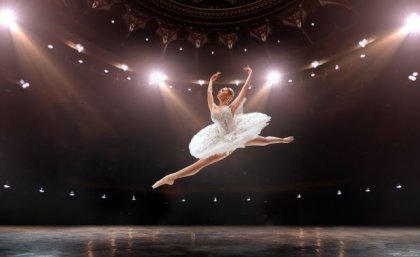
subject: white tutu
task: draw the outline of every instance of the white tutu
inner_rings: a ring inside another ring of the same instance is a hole
[[[230,108],[222,109],[221,113],[219,114],[212,113],[212,119],[214,123],[200,130],[190,141],[189,148],[191,155],[199,159],[203,159],[219,153],[229,153],[238,148],[245,148],[245,144],[249,141],[259,136],[264,127],[268,126],[271,117],[263,113],[257,112],[243,113],[243,105],[246,100],[245,98],[238,108],[233,117],[232,116]]]

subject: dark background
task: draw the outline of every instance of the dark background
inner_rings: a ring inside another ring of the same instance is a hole
[[[7,183],[11,188],[0,188],[0,224],[169,224],[192,225],[196,224],[367,225],[420,225],[420,165],[418,148],[420,144],[420,84],[407,79],[414,72],[420,72],[420,37],[412,34],[399,42],[384,39],[404,24],[407,14],[420,10],[415,1],[373,1],[350,1],[357,13],[334,7],[321,8],[307,20],[316,22],[314,27],[307,25],[315,44],[310,44],[301,32],[293,28],[273,29],[267,43],[243,37],[232,50],[216,42],[210,42],[198,50],[181,37],[170,44],[164,55],[159,39],[152,26],[135,32],[127,38],[121,19],[111,26],[112,15],[103,11],[81,12],[84,1],[80,1],[80,9],[67,10],[57,1],[2,1],[0,7],[12,4],[16,7],[19,23],[35,49],[20,56],[19,44],[7,29],[0,27],[0,183]],[[166,174],[177,171],[197,160],[189,154],[188,145],[193,135],[211,122],[206,100],[206,85],[200,87],[194,82],[199,79],[207,80],[214,71],[222,71],[222,78],[213,90],[230,85],[238,94],[240,88],[228,81],[247,77],[241,69],[248,64],[254,69],[253,88],[247,96],[250,102],[262,90],[266,72],[274,67],[282,71],[285,80],[270,89],[266,99],[257,100],[258,106],[245,106],[245,112],[260,111],[272,116],[272,122],[261,133],[265,136],[295,136],[294,143],[239,149],[225,159],[204,169],[194,176],[177,180],[173,186],[166,186],[153,190],[151,185]],[[157,67],[166,73],[173,88],[171,92],[185,109],[165,98],[165,92],[148,83],[148,73]],[[82,42],[89,53],[78,53],[63,43],[71,35],[73,40]],[[378,39],[365,49],[353,49],[363,37]],[[126,73],[112,66],[114,58],[129,64],[131,70]],[[329,62],[314,70],[307,68],[312,61],[328,58]],[[29,81],[31,86],[25,90],[19,86],[19,79]],[[314,79],[309,76],[312,70],[318,74]],[[365,59],[358,58],[362,52],[368,54]],[[76,63],[79,58],[84,58],[84,65]],[[47,49],[47,44],[54,44],[54,50]],[[37,192],[41,186],[46,190],[43,194]],[[334,71],[335,64],[340,64],[340,70]],[[103,68],[111,69],[109,74],[104,73]],[[367,186],[372,190],[369,194],[364,191]],[[129,81],[124,78],[127,74],[133,78]],[[68,196],[72,189],[76,197]],[[107,199],[100,199],[105,192]]]

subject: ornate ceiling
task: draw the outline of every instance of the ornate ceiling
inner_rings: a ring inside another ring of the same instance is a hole
[[[304,25],[308,16],[315,12],[322,6],[335,5],[350,9],[350,5],[344,0],[261,0],[257,1],[245,0],[87,0],[87,8],[109,11],[121,16],[126,23],[128,34],[136,30],[144,28],[152,21],[158,24],[156,32],[161,38],[161,42],[166,45],[176,38],[178,32],[183,30],[188,32],[188,39],[196,48],[200,48],[209,41],[209,34],[217,34],[218,41],[229,48],[233,47],[238,40],[238,30],[245,29],[251,36],[265,43],[272,29],[284,26],[294,26],[307,36]],[[313,43],[309,37],[308,42]]]

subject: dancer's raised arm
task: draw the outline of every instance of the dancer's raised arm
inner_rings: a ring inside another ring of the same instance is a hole
[[[242,101],[245,97],[247,93],[250,82],[252,75],[252,69],[248,66],[247,65],[244,69],[248,74],[248,76],[239,94],[236,98],[230,105],[230,107],[233,113],[236,111]]]
[[[210,79],[209,82],[207,95],[208,101],[208,105],[210,112],[212,111],[214,104],[214,100],[212,92],[213,90],[212,86],[214,81],[216,81],[218,77],[221,73],[222,72],[218,72],[214,74],[213,74]]]

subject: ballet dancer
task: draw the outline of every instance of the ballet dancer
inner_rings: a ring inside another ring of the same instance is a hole
[[[158,181],[151,186],[154,189],[163,185],[172,185],[176,179],[194,175],[206,166],[219,161],[227,157],[237,148],[244,148],[248,146],[265,146],[270,144],[285,143],[289,143],[295,140],[293,136],[282,138],[270,136],[264,137],[259,135],[264,127],[268,126],[271,117],[263,113],[257,112],[243,113],[243,106],[253,72],[251,68],[248,66],[243,69],[247,72],[248,76],[237,98],[234,101],[234,91],[228,87],[224,87],[218,92],[217,97],[219,101],[218,105],[214,103],[212,84],[218,79],[221,72],[217,72],[211,76],[208,87],[207,97],[211,118],[214,123],[202,129],[192,137],[189,146],[190,154],[200,160],[176,172],[169,174]]]

